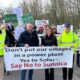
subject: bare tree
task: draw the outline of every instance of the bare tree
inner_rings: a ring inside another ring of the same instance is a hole
[[[29,12],[31,12],[33,15],[35,19],[42,19],[43,16],[45,20],[46,19],[49,19],[50,23],[53,24],[51,23],[57,24],[61,24],[67,22],[65,21],[70,21],[72,25],[73,24],[75,27],[76,28],[77,28],[76,25],[79,26],[80,22],[79,24],[80,20],[80,0],[49,0],[44,2],[46,3],[42,4],[42,0],[29,0],[29,3],[27,3],[23,1],[23,3],[19,5],[22,7],[24,11],[24,13]]]

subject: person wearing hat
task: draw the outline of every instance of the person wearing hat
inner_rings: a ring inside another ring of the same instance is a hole
[[[61,35],[58,37],[58,46],[69,47],[73,48],[73,55],[74,53],[73,58],[74,60],[74,56],[76,52],[75,53],[77,46],[78,48],[78,44],[79,40],[77,34],[73,33],[73,31],[71,31],[70,27],[70,23],[68,22],[65,23],[65,28]],[[67,80],[67,76],[68,78],[68,80],[72,80],[73,76],[73,67],[71,68],[65,68],[67,67],[63,68],[63,80]],[[68,70],[68,71],[67,72],[67,70]]]

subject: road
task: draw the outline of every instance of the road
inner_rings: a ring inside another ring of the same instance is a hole
[[[45,80],[45,74],[44,74],[44,70],[34,70],[34,73],[33,73],[33,80]],[[11,72],[11,74],[7,76],[7,75],[5,76],[5,80],[20,80],[20,71],[14,71],[14,72]],[[80,67],[77,66],[76,63],[74,64],[74,77],[73,77],[73,80],[80,80]],[[64,80],[62,79],[62,69],[55,69],[54,73],[56,73],[54,74],[55,75],[55,79],[54,80]],[[27,80],[27,76],[28,74],[26,74],[26,80]],[[76,62],[76,61],[75,61]],[[28,73],[28,72],[27,73]]]

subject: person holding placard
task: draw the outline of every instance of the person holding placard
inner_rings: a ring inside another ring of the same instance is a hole
[[[39,46],[39,42],[37,34],[35,30],[33,30],[34,25],[31,23],[27,23],[26,26],[26,30],[23,32],[21,34],[18,41],[18,46],[21,47],[26,47],[27,48],[33,46],[34,47],[35,46]],[[22,70],[21,73],[21,80],[26,80],[26,70]],[[29,70],[28,80],[32,80],[33,70]]]
[[[57,46],[57,41],[56,37],[53,33],[53,29],[49,26],[50,27],[47,27],[45,36],[42,37],[41,44],[43,46]],[[45,69],[45,80],[54,80],[54,69],[52,68],[48,69]],[[50,74],[49,72],[50,69]]]

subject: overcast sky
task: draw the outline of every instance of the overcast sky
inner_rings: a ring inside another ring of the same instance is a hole
[[[10,6],[12,6],[14,8],[18,7],[20,1],[23,1],[21,0],[0,0],[0,7],[2,8],[6,8]],[[44,4],[46,0],[43,0],[42,1]],[[30,0],[25,0],[28,1]],[[46,1],[50,1],[48,0]]]
[[[10,6],[14,7],[18,7],[19,3],[19,1],[22,1],[20,0],[0,0],[0,7],[2,8],[6,8]]]

